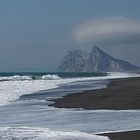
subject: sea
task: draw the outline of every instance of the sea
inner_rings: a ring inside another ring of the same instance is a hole
[[[101,136],[97,134],[108,132],[116,132],[132,130],[140,130],[140,110],[85,110],[80,108],[70,109],[63,108],[59,109],[48,105],[52,103],[52,99],[62,98],[64,96],[70,94],[75,94],[87,90],[92,90],[96,89],[107,88],[108,84],[110,83],[110,79],[124,78],[135,77],[139,77],[139,74],[131,73],[116,73],[118,72],[110,73],[60,73],[52,72],[48,73],[42,72],[38,73],[32,72],[18,72],[14,73],[0,73],[0,140],[109,140],[109,138],[105,136]]]

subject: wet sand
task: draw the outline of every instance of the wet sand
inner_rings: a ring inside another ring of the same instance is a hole
[[[60,99],[56,99],[52,101],[55,102],[49,106],[53,106],[57,108],[81,108],[90,110],[101,109],[125,110],[130,109],[140,109],[140,78],[127,78],[125,79],[121,79],[111,80],[111,81],[107,88],[96,90],[84,91],[81,93],[67,95]]]
[[[124,110],[131,109],[140,109],[140,78],[127,78],[125,79],[119,79],[111,80],[110,83],[107,88],[96,90],[84,91],[81,93],[67,95],[60,99],[56,99],[52,101],[55,102],[49,106],[53,106],[57,108],[81,108],[89,110],[102,109]],[[119,132],[115,133],[111,133],[101,134],[102,135],[107,136],[112,140],[140,140],[140,130],[136,130],[138,131]]]
[[[109,139],[114,140],[140,140],[140,130],[136,130],[138,131],[131,131],[123,132],[111,133],[101,134],[101,135],[109,137]]]

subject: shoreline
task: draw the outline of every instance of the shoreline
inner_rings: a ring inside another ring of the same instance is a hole
[[[130,131],[116,132],[109,133],[97,134],[102,136],[106,136],[111,140],[140,140],[140,130],[132,130],[134,131]]]
[[[139,77],[135,78],[131,78],[117,79],[109,80],[110,82],[107,87],[107,88],[95,90],[84,91],[80,93],[74,94],[70,94],[63,97],[63,98],[51,100],[51,101],[55,102],[49,105],[57,108],[81,108],[89,110],[101,110],[105,109],[122,110],[136,109],[140,109],[140,79]],[[131,130],[129,131],[117,132],[113,132],[98,134],[97,135],[107,136],[110,140],[140,140],[140,130]]]
[[[121,110],[136,109],[140,109],[140,78],[138,77],[136,78],[132,78],[116,79],[110,80],[110,83],[109,83],[107,88],[100,89],[94,90],[90,90],[84,91],[80,93],[72,94],[67,95],[62,98],[58,99],[50,100],[54,102],[48,106],[53,106],[57,108],[81,108],[89,110],[93,110],[102,109],[100,110],[106,109]]]

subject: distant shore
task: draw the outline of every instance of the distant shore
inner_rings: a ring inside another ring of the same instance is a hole
[[[55,102],[49,106],[53,106],[57,108],[81,108],[90,110],[101,109],[108,109],[119,110],[136,109],[140,109],[140,78],[126,78],[124,79],[115,79],[110,81],[110,83],[107,88],[96,90],[84,91],[81,93],[67,95],[60,99],[56,99],[52,101]]]

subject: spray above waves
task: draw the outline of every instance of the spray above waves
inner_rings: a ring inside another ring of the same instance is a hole
[[[49,75],[38,76],[34,76],[22,75],[24,76],[16,75],[12,76],[0,77],[0,81],[17,81],[32,80],[57,80],[62,79],[57,75],[53,75],[47,74]]]

